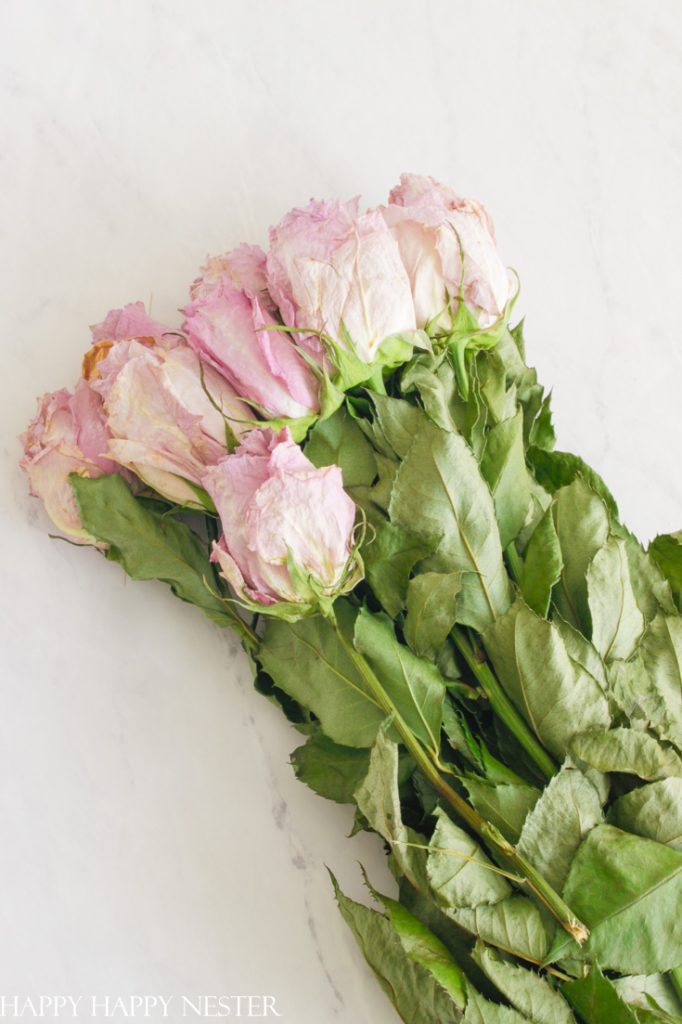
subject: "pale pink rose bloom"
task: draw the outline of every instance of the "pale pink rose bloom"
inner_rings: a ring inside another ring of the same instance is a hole
[[[158,337],[168,332],[172,332],[172,328],[151,319],[147,314],[143,303],[139,301],[127,305],[123,308],[111,310],[100,324],[92,325],[90,329],[93,343],[104,340],[114,341],[125,339],[147,337],[151,338]]]
[[[28,474],[31,492],[42,500],[48,514],[59,530],[79,543],[95,545],[96,541],[83,527],[74,493],[68,476],[72,473],[94,478],[104,473],[116,472],[120,468],[107,457],[108,432],[104,419],[101,399],[84,380],[79,380],[73,394],[65,389],[44,396],[39,400],[38,413],[21,439],[25,453],[20,465]]]
[[[357,198],[346,202],[312,200],[305,208],[291,210],[270,233],[270,248],[267,259],[268,288],[286,324],[299,329],[327,333],[342,349],[347,349],[343,327],[351,339],[353,351],[363,363],[371,364],[375,360],[382,342],[391,335],[416,329],[415,315],[409,280],[396,243],[380,213],[374,211],[359,215]],[[302,335],[302,342],[318,357],[322,350],[315,337]]]
[[[276,310],[267,290],[265,275],[265,253],[257,246],[242,245],[231,252],[209,260],[191,289],[192,303],[183,310],[186,318],[183,328],[193,349],[230,381],[239,396],[252,403],[268,417],[300,418],[319,412],[318,381],[297,349],[297,343],[286,333],[268,329],[277,325]]]
[[[381,211],[399,245],[402,259],[410,278],[418,326],[423,327],[431,321],[446,330],[450,323],[448,308],[456,312],[460,290],[464,301],[482,328],[490,327],[501,315],[516,290],[516,281],[501,261],[496,246],[493,223],[484,207],[475,201],[459,197],[453,190],[426,176],[404,174],[389,196],[389,203]]]
[[[181,337],[165,328],[164,336],[127,337],[132,321],[110,313],[104,323],[117,325],[116,338],[103,337],[99,327],[93,333],[100,338],[85,357],[83,373],[103,399],[108,428],[112,434],[108,446],[109,455],[120,465],[129,468],[149,485],[171,501],[197,505],[197,495],[191,484],[198,486],[206,466],[219,461],[227,451],[226,419],[232,433],[237,436],[245,430],[252,417],[251,410],[238,399],[228,382],[211,367],[203,364]],[[144,330],[145,324],[137,318],[133,325]],[[147,320],[146,326],[163,327]]]
[[[355,505],[343,489],[341,470],[336,466],[315,468],[285,429],[279,433],[269,430],[251,430],[237,449],[205,472],[203,482],[219,513],[223,534],[213,551],[212,559],[219,564],[221,573],[238,595],[266,606],[277,602],[314,603],[317,597],[315,589],[332,596],[343,587],[346,568],[351,554],[355,514]],[[297,568],[296,579],[292,578],[288,565],[289,557]],[[306,581],[311,576],[314,586]]]

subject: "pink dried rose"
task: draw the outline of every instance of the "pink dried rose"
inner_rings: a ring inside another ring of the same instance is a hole
[[[140,303],[109,314],[103,324],[93,329],[94,345],[84,358],[83,375],[103,399],[107,424],[111,435],[108,446],[109,454],[118,464],[129,468],[151,487],[170,500],[182,504],[196,505],[202,503],[197,489],[206,466],[217,462],[225,455],[229,436],[239,436],[247,427],[252,414],[225,379],[211,367],[202,364],[198,356],[175,332],[138,315]],[[128,336],[129,329],[157,331],[155,335]],[[112,328],[113,338],[107,336],[107,325]]]
[[[83,527],[74,493],[69,480],[69,474],[76,473],[83,476],[94,477],[118,471],[119,467],[106,456],[109,434],[105,423],[101,399],[84,380],[80,380],[73,393],[65,389],[44,396],[39,400],[38,413],[21,439],[24,449],[24,456],[20,464],[29,476],[31,493],[42,500],[48,514],[58,529],[78,543],[96,544],[96,540]]]
[[[351,351],[365,364],[373,364],[383,342],[388,336],[416,329],[415,315],[409,280],[395,240],[380,213],[375,211],[359,215],[357,198],[346,202],[312,200],[305,208],[291,210],[270,233],[270,247],[267,259],[268,288],[279,309],[285,324],[303,331],[325,332],[342,350]],[[301,343],[320,359],[322,348],[314,336],[302,334]]]
[[[271,329],[277,325],[276,310],[267,290],[265,274],[265,254],[258,246],[242,245],[231,252],[209,260],[191,289],[192,302],[183,311],[186,317],[183,327],[190,345],[197,353],[230,381],[238,395],[254,405],[256,409],[268,418],[307,418],[319,412],[319,386],[317,378],[298,350],[298,342],[288,334]]]
[[[359,571],[353,560],[354,503],[344,491],[340,467],[316,468],[293,441],[287,428],[278,433],[267,429],[250,431],[237,449],[205,472],[202,483],[214,501],[220,517],[223,533],[213,550],[212,560],[219,564],[221,573],[240,598],[267,607],[282,601],[315,608],[320,601],[348,590],[358,581]]]
[[[389,197],[389,204],[382,208],[384,218],[399,246],[402,259],[409,275],[418,326],[423,327],[433,320],[445,333],[451,324],[451,316],[456,313],[460,295],[482,328],[488,328],[502,316],[517,287],[516,279],[504,266],[497,251],[493,223],[484,207],[475,201],[461,198],[451,189],[430,177],[404,173]]]
[[[172,333],[172,328],[150,318],[146,312],[144,304],[139,301],[120,308],[111,310],[100,324],[92,325],[90,329],[93,343],[105,340],[113,341],[134,338],[150,338],[159,337],[166,333]]]

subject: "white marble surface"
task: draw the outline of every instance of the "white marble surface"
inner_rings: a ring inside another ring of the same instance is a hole
[[[298,740],[276,710],[252,691],[246,666],[234,643],[159,586],[131,583],[95,555],[47,539],[47,520],[25,491],[15,438],[33,412],[35,394],[73,381],[88,330],[109,308],[141,297],[159,318],[171,317],[204,255],[244,240],[265,241],[267,227],[289,207],[315,197],[362,193],[370,204],[381,200],[404,168],[433,174],[487,203],[495,218],[503,256],[521,273],[530,355],[553,389],[560,444],[591,460],[612,486],[628,523],[645,537],[682,526],[680,288],[682,269],[682,69],[682,17],[677,0],[444,2],[271,0],[86,0],[2,0],[1,147],[2,470],[3,666],[0,757],[0,994],[273,994],[287,1024],[391,1022],[396,1019],[336,913],[324,864],[331,865],[350,892],[360,894],[358,858],[381,886],[390,885],[378,845],[369,837],[346,839],[351,811],[323,802],[295,781],[286,759]]]

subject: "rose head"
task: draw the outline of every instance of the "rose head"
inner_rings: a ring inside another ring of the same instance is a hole
[[[349,201],[311,202],[305,208],[292,210],[270,233],[270,248],[267,260],[267,274],[269,291],[279,308],[285,324],[303,331],[309,330],[327,334],[343,351],[351,351],[363,364],[373,364],[382,343],[389,336],[415,329],[415,316],[409,280],[396,243],[380,213],[374,212],[358,215],[358,200]],[[302,334],[301,341],[319,360],[322,350],[314,336]]]
[[[47,512],[58,529],[78,543],[95,544],[95,540],[83,527],[74,494],[69,479],[71,473],[92,477],[117,471],[119,467],[107,457],[109,433],[106,427],[101,399],[84,380],[80,380],[73,394],[65,389],[43,396],[39,401],[37,414],[21,439],[25,453],[20,465],[28,474],[32,494],[42,499]]]
[[[318,380],[298,351],[296,340],[282,331],[268,329],[277,325],[275,307],[268,293],[265,275],[265,255],[259,247],[243,245],[232,252],[209,260],[191,289],[192,302],[183,311],[186,317],[184,327],[190,346],[232,384],[237,394],[269,418],[284,417],[294,419],[311,416],[319,412]]]
[[[279,434],[269,429],[251,431],[234,452],[206,471],[201,482],[213,500],[220,517],[223,533],[211,556],[240,599],[265,611],[283,602],[294,606],[289,617],[305,614],[353,587],[360,577],[360,566],[353,552],[355,505],[343,489],[341,470],[336,466],[315,468],[285,428]]]
[[[97,342],[84,358],[83,374],[103,399],[107,424],[111,434],[108,450],[112,459],[132,470],[149,485],[169,500],[183,504],[197,505],[201,477],[206,467],[220,460],[226,453],[229,437],[240,435],[252,415],[248,407],[241,402],[225,379],[210,366],[206,366],[181,338],[165,329],[153,336],[129,337],[126,332],[132,325],[141,330],[152,325],[157,331],[161,327],[148,320],[146,325],[136,317],[133,325],[125,314],[131,307],[109,314],[104,324],[119,325],[112,338],[102,337],[101,325],[93,331]]]
[[[389,195],[389,205],[382,208],[383,216],[398,244],[411,284],[418,326],[423,327],[433,320],[444,332],[449,328],[460,295],[482,328],[488,328],[502,316],[516,289],[516,281],[501,261],[496,246],[493,224],[484,207],[474,201],[461,198],[452,190],[429,177],[405,174]]]

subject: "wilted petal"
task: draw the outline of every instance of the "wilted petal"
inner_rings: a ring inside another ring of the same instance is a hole
[[[318,383],[290,336],[277,330],[274,305],[266,290],[264,273],[265,255],[256,247],[243,246],[233,252],[209,260],[191,290],[193,301],[184,311],[186,318],[184,326],[190,345],[231,382],[237,393],[269,417],[301,418],[319,412]]]
[[[173,329],[150,318],[147,314],[143,303],[139,301],[127,305],[123,308],[111,310],[100,324],[90,326],[93,343],[104,340],[115,341],[126,339],[149,337],[156,338]]]

